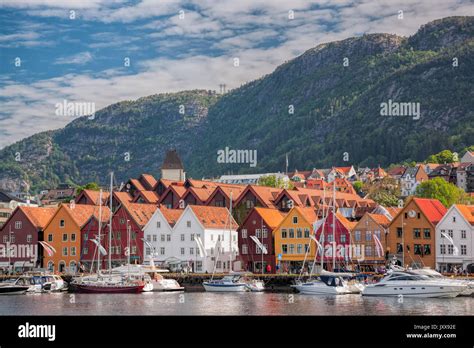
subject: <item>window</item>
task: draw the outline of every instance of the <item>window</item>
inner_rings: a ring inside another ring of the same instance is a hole
[[[294,230],[295,229],[291,228],[289,230],[289,238],[294,238],[295,236]]]
[[[408,217],[408,215],[405,211],[404,216],[404,218],[407,219]]]
[[[451,255],[453,254],[453,245],[449,244],[451,245],[448,245],[448,254]]]
[[[241,235],[243,239],[247,238],[247,229],[242,229],[241,231]]]
[[[303,246],[302,244],[298,244],[297,247],[297,254],[301,254],[303,253],[302,250]]]
[[[285,244],[283,244],[282,247],[282,252],[283,254],[287,254],[288,252],[288,246]]]
[[[257,238],[261,238],[261,230],[260,229],[256,229],[255,231],[255,235]]]
[[[255,247],[255,253],[257,254],[261,254],[261,249],[257,244]]]
[[[304,231],[304,236],[305,238],[309,238],[310,234],[310,232],[309,228],[305,228]]]
[[[64,242],[68,240],[68,238],[67,234],[63,234],[62,237],[62,241]]]
[[[361,231],[357,230],[355,232],[355,241],[360,241],[361,239]]]
[[[194,248],[191,247],[189,251],[190,255],[194,255]]]
[[[297,228],[297,238],[302,238],[303,234],[302,236],[302,229],[301,228]]]
[[[153,237],[153,242],[156,242],[157,240],[157,235],[155,234],[151,236]]]
[[[157,221],[157,228],[161,228],[161,221]]]
[[[88,239],[88,234],[86,233],[83,234],[83,238],[86,242]],[[113,240],[113,236],[112,234],[112,238]]]
[[[402,253],[403,251],[403,247],[401,243],[397,243],[397,253]]]
[[[53,235],[52,234],[48,234],[48,242],[52,242],[53,240]]]
[[[84,254],[88,254],[88,249],[86,246],[83,250]]]
[[[431,237],[431,232],[429,228],[426,228],[423,230],[424,234],[424,238],[426,239],[430,239]]]
[[[283,238],[287,238],[287,230],[286,229],[282,229],[281,233],[282,237]]]
[[[116,236],[117,238],[115,239],[120,240],[121,238],[121,232],[117,232]]]
[[[297,224],[298,222],[298,218],[299,217],[295,216],[293,218],[293,224]]]
[[[110,252],[111,254],[115,254],[115,247],[113,246],[110,247]]]
[[[169,233],[166,237],[168,238],[166,238],[167,242],[170,242],[171,240],[171,236]]]
[[[467,253],[467,249],[466,245],[461,245],[461,255],[466,255]]]
[[[22,227],[22,221],[16,221],[15,224],[15,229],[21,229]]]
[[[365,246],[365,252],[366,256],[371,256],[373,255],[372,250],[372,246]]]
[[[165,247],[160,247],[160,255],[165,255]]]
[[[3,238],[3,243],[8,243],[8,235],[4,235]]]
[[[376,236],[380,241],[381,239],[381,231],[380,230],[376,230],[375,232],[374,230],[374,235],[376,235]]]
[[[193,241],[195,240],[195,234],[191,234],[190,238],[192,242]]]
[[[310,245],[309,244],[305,244],[305,253],[310,251]]]
[[[196,255],[199,256],[200,256],[200,253],[199,248],[195,248],[196,252]]]
[[[440,245],[440,254],[444,254],[442,255],[446,254],[446,245]]]
[[[425,244],[423,247],[423,254],[426,255],[430,255],[431,253],[431,245],[429,244]]]
[[[64,247],[62,253],[63,256],[67,256],[68,254],[68,248],[66,247]]]
[[[453,223],[457,222],[456,221],[456,217],[454,215],[452,219]]]
[[[246,203],[245,202],[247,208],[250,209],[254,206],[254,202],[250,200],[247,200]]]
[[[151,240],[151,235],[147,235],[146,239],[148,239],[146,240],[150,242]]]
[[[346,241],[346,235],[345,234],[341,234],[340,237],[340,243],[345,243]]]
[[[263,228],[262,231],[262,238],[268,238],[268,230],[265,228]]]
[[[30,234],[28,234],[27,237],[27,242],[30,243],[33,241],[33,236]]]
[[[212,246],[211,248],[210,252],[211,250],[211,255],[214,255],[214,249]]]
[[[294,254],[294,244],[290,244],[289,247],[289,254]]]
[[[414,244],[414,254],[417,255],[422,255],[422,248],[420,244]]]
[[[419,228],[414,228],[413,231],[413,238],[418,239],[416,238],[420,238],[421,234],[421,232]]]
[[[242,247],[242,254],[248,254],[248,246],[245,244],[243,244]]]
[[[181,234],[181,241],[185,241],[185,235],[183,234]]]
[[[187,221],[186,224],[188,228],[191,228],[191,221]]]
[[[453,237],[453,230],[448,230],[448,234],[452,239]]]
[[[76,256],[76,247],[71,247],[71,256]]]
[[[443,229],[440,230],[441,238],[445,238],[444,234],[445,232],[445,230]]]
[[[165,240],[165,235],[163,234],[161,234],[160,237],[161,242],[164,242]]]
[[[222,262],[221,261],[217,261],[216,264],[216,268],[219,268],[219,270],[222,266]]]
[[[73,233],[71,235],[71,241],[74,242],[76,241],[76,235],[77,234]]]
[[[124,223],[125,225],[125,219],[124,218],[120,218],[119,223],[123,225]]]
[[[145,250],[146,255],[149,256],[151,254],[151,250],[148,246]]]
[[[15,243],[15,235],[11,234],[13,235],[10,235],[10,241],[11,243]]]
[[[116,246],[116,254],[120,255],[121,253],[121,246]]]
[[[182,248],[180,249],[181,255],[185,255],[185,248]]]
[[[202,271],[202,261],[197,261],[196,264],[196,271]]]
[[[401,227],[397,227],[397,238],[402,238],[403,230]]]
[[[132,246],[131,250],[131,254],[136,254],[136,246]]]
[[[64,228],[65,226],[65,220],[60,220],[59,225],[60,228]]]
[[[466,230],[461,230],[461,237],[462,239],[466,239]]]
[[[131,238],[132,240],[136,240],[137,233],[136,232],[132,232],[131,234]]]
[[[333,238],[333,234],[331,233],[332,234],[328,234],[327,237],[328,242],[333,242],[334,241]]]
[[[366,231],[365,237],[366,237],[365,239],[366,241],[370,241],[372,238],[371,231]]]

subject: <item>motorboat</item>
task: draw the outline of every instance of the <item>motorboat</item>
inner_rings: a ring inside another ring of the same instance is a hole
[[[183,291],[184,289],[176,280],[172,279],[166,279],[158,272],[159,270],[155,268],[142,265],[124,265],[112,269],[112,275],[126,275],[133,279],[138,280],[142,280],[145,284],[143,291],[145,292],[154,291]]]
[[[358,273],[346,272],[330,272],[323,269],[321,272],[321,275],[326,276],[340,277],[345,281],[345,285],[349,291],[349,293],[358,294],[362,292],[365,287],[365,285],[357,280]]]
[[[0,283],[0,295],[5,295],[22,294],[26,293],[30,286],[26,285],[22,285],[19,281],[19,279],[15,279],[13,280],[6,281]]]
[[[240,281],[241,275],[227,275],[220,279],[214,280],[213,278],[209,281],[202,283],[205,290],[209,292],[244,292],[248,290],[247,283]]]
[[[263,292],[265,289],[265,285],[263,281],[258,279],[252,279],[245,282],[249,291],[254,292]]]
[[[347,285],[347,283],[341,276],[325,275],[321,275],[315,280],[311,280],[304,282],[297,282],[297,284],[291,286],[294,288],[300,293],[304,294],[321,295],[339,295],[348,294],[352,292]]]
[[[184,291],[184,287],[183,287],[174,279],[168,279],[164,278],[161,274],[155,273],[151,279],[151,281],[153,285],[153,291],[168,291],[166,292],[175,291]]]
[[[466,289],[468,285],[457,283],[452,283],[432,278],[422,274],[416,274],[408,272],[390,270],[378,283],[367,285],[362,292],[362,295],[367,296],[396,296],[429,298],[440,297],[456,297]]]
[[[415,269],[409,270],[410,273],[424,275],[430,278],[437,280],[443,280],[449,283],[454,284],[463,284],[467,286],[465,290],[460,293],[460,296],[471,296],[474,292],[474,281],[467,279],[454,279],[443,276],[442,274],[428,267],[425,267],[420,269]]]

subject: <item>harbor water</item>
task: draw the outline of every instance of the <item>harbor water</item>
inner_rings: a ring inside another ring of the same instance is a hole
[[[82,294],[60,293],[16,295],[0,296],[0,315],[138,315],[324,315],[474,315],[474,297],[438,298],[421,298],[364,297],[359,295],[317,296],[297,294],[271,293],[220,293],[198,292],[174,293],[155,292],[136,294]]]

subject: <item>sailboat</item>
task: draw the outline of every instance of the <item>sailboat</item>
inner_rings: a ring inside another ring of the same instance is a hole
[[[221,279],[213,279],[216,271],[218,258],[219,258],[221,247],[221,243],[219,239],[216,245],[218,251],[214,266],[213,272],[210,280],[202,283],[205,290],[209,292],[243,292],[248,291],[247,283],[241,281],[241,274],[236,273],[232,275],[232,238],[231,234],[232,226],[232,193],[231,191],[230,196],[229,224],[229,239],[230,247],[229,251],[231,260],[230,259],[231,270],[230,274],[225,276]]]
[[[100,269],[100,254],[107,255],[107,252],[100,242],[101,240],[102,218],[102,190],[100,190],[99,197],[99,209],[98,234],[97,239],[91,239],[97,246],[98,255],[97,262],[97,274],[93,276],[84,277],[76,279],[71,283],[76,292],[83,293],[138,293],[142,292],[145,286],[145,282],[139,279],[134,279],[128,274],[120,274],[117,276],[112,275],[111,258],[111,252],[108,253],[109,269],[109,275],[101,274]],[[111,244],[112,226],[112,209],[113,187],[113,172],[111,173],[110,192],[110,209],[109,232],[109,248]],[[130,243],[130,228],[128,231],[128,243]],[[128,253],[128,265],[130,265],[130,253]]]
[[[315,235],[310,235],[310,239],[316,243],[317,247],[314,258],[311,270],[310,279],[304,282],[299,279],[293,287],[300,293],[304,294],[321,295],[339,295],[352,293],[346,280],[339,273],[325,271],[323,266],[324,252],[323,245],[315,237]],[[311,277],[316,261],[318,250],[321,252],[321,275],[316,280],[312,280]],[[320,225],[322,227],[322,231],[321,236],[324,237],[324,228],[327,216],[324,215],[325,193],[325,189],[323,192],[323,217],[321,221],[316,223],[313,229],[315,234]],[[333,189],[333,241],[335,241],[335,189]],[[333,249],[333,270],[335,267],[335,255]],[[305,262],[306,260],[306,256],[309,251],[308,249],[305,256]]]

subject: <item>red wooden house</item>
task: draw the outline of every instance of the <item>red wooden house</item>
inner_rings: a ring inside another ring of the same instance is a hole
[[[99,239],[99,215],[98,208],[83,226],[81,229],[81,238],[80,257],[81,269],[88,272],[91,271],[91,265],[92,263],[95,271],[97,268],[97,245],[90,240],[93,239]],[[110,217],[110,209],[103,206],[101,212],[101,245],[107,249],[108,242],[106,232]],[[103,270],[106,266],[106,261],[109,256],[101,256],[101,267]]]
[[[240,254],[240,260],[243,269],[251,272],[258,273],[262,273],[262,258],[264,272],[267,273],[267,266],[270,265],[270,273],[275,273],[275,259],[273,231],[282,221],[286,214],[276,209],[263,208],[259,207],[254,207],[249,213],[246,218],[240,226],[238,230],[238,239]],[[261,243],[266,247],[268,253],[263,256],[256,244],[250,237],[255,235]]]

